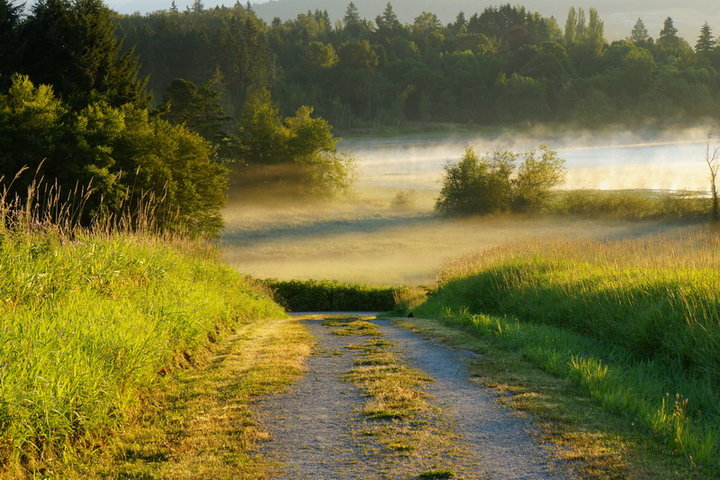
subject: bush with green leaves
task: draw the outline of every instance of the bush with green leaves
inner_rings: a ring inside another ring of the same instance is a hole
[[[282,188],[288,193],[319,196],[333,196],[347,192],[351,186],[354,178],[354,163],[352,158],[337,151],[336,144],[340,140],[333,135],[331,125],[324,119],[312,116],[312,107],[301,106],[292,117],[282,118],[277,107],[273,103],[268,90],[260,89],[250,95],[239,122],[238,140],[241,158],[246,169],[245,176],[253,182]]]
[[[499,149],[480,157],[475,152],[473,148],[468,148],[460,162],[446,165],[442,189],[436,203],[436,210],[445,215],[486,214],[513,211],[519,212],[534,211],[544,208],[550,196],[551,189],[563,181],[565,173],[564,161],[558,157],[556,152],[545,146],[541,146],[537,149],[520,153]]]
[[[154,203],[155,223],[158,228],[200,236],[213,236],[222,228],[221,209],[226,199],[227,169],[213,160],[213,147],[201,137],[185,128],[151,116],[147,110],[128,104],[116,108],[103,101],[92,103],[80,110],[74,110],[56,97],[51,86],[34,86],[27,76],[15,74],[8,93],[0,96],[0,177],[5,177],[6,185],[23,169],[31,170],[15,179],[9,191],[10,195],[26,195],[29,185],[39,177],[63,191],[71,192],[79,185],[89,188],[86,221],[100,213],[131,216],[147,202]]]
[[[308,281],[296,280],[288,281],[267,280],[263,282],[275,292],[276,300],[290,311],[299,312],[348,311],[389,311],[393,309],[395,303],[394,296],[395,289],[388,287],[374,287],[366,285],[346,284],[334,281],[306,280]]]

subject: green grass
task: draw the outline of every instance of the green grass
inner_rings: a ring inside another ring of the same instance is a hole
[[[365,311],[387,311],[392,309],[394,304],[394,289],[387,287],[377,287],[359,284],[347,284],[334,281],[309,280],[305,281],[297,280],[287,281],[265,280],[264,283],[273,290],[279,303],[283,304],[289,311],[300,312],[324,312]]]
[[[50,227],[0,231],[0,314],[3,320],[0,332],[0,457],[4,478],[23,477],[27,471],[46,476],[56,465],[71,461],[75,453],[103,447],[105,440],[139,414],[161,375],[195,363],[197,351],[230,330],[252,319],[285,314],[261,289],[216,260],[214,251],[195,243],[163,240],[151,236],[123,234],[91,234],[76,230],[72,235],[62,235]]]
[[[677,193],[636,190],[590,190],[579,189],[555,192],[548,206],[549,213],[564,215],[588,216],[594,218],[636,220],[670,220],[708,218],[710,213],[710,200],[694,192]]]
[[[474,335],[493,338],[506,349],[516,351],[552,373],[570,379],[607,410],[623,415],[696,464],[699,471],[720,467],[720,291],[720,239],[712,233],[683,238],[664,238],[610,242],[585,242],[563,241],[516,245],[465,257],[449,265],[426,303],[414,309],[416,315],[441,317],[451,324],[466,327]]]

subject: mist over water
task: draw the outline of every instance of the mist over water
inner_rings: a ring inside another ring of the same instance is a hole
[[[322,201],[313,203],[282,201],[283,191],[238,199],[225,210],[226,227],[223,237],[224,259],[243,272],[259,278],[296,279],[326,279],[382,285],[431,285],[447,259],[517,241],[542,238],[612,239],[653,234],[663,231],[692,228],[652,222],[632,222],[576,218],[524,217],[519,215],[456,219],[438,218],[432,210],[440,187],[444,164],[459,161],[467,145],[481,153],[500,148],[522,151],[546,144],[567,161],[568,174],[564,188],[615,189],[708,190],[707,167],[704,162],[707,128],[666,133],[572,134],[562,135],[551,132],[443,135],[439,134],[347,139],[338,147],[354,154],[358,163],[358,180],[353,197],[336,202]],[[408,204],[397,205],[392,198],[401,190],[415,190]]]
[[[656,133],[625,133],[603,134],[573,133],[562,135],[545,132],[524,134],[508,133],[481,136],[472,134],[408,136],[389,138],[353,138],[342,141],[339,147],[354,154],[358,164],[358,185],[422,189],[439,189],[445,164],[458,162],[467,146],[473,146],[478,153],[488,152],[497,148],[524,151],[544,144],[557,151],[560,157],[566,160],[567,174],[565,184],[560,188],[573,189],[638,189],[708,191],[708,172],[704,160],[708,128],[699,128],[690,130]]]

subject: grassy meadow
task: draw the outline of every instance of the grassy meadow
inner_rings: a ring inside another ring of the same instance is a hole
[[[140,234],[75,232],[63,234],[51,226],[25,227],[0,231],[0,314],[4,320],[0,336],[0,433],[0,461],[3,478],[22,478],[30,472],[50,476],[57,466],[70,461],[80,452],[93,451],[140,413],[161,376],[194,363],[203,347],[252,319],[285,315],[281,308],[270,299],[263,289],[218,261],[214,250],[201,244]]]
[[[439,277],[438,284],[426,300],[406,301],[417,316],[444,318],[447,323],[467,330],[472,335],[489,338],[504,349],[515,351],[554,374],[571,379],[601,406],[626,418],[702,470],[711,471],[719,468],[720,436],[720,317],[720,237],[711,231],[606,241],[556,240],[528,241],[487,250],[447,262]]]
[[[360,187],[352,198],[333,201],[283,202],[281,193],[261,198],[235,198],[224,211],[226,227],[222,237],[223,260],[255,278],[274,278],[282,281],[305,280],[333,280],[379,286],[428,285],[433,283],[439,268],[447,259],[517,241],[560,236],[585,240],[598,240],[640,236],[660,231],[676,230],[698,220],[698,213],[708,212],[708,199],[643,192],[613,192],[591,191],[558,192],[546,212],[530,215],[493,215],[449,218],[436,215],[433,208],[437,190],[401,190],[389,187]]]

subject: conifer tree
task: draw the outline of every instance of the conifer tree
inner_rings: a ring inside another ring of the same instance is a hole
[[[695,47],[696,52],[701,53],[706,53],[711,51],[717,46],[717,42],[712,34],[711,28],[707,22],[701,27],[701,31]]]
[[[647,29],[644,23],[641,18],[638,18],[633,29],[631,33],[630,40],[634,43],[640,45],[645,43],[649,38],[649,34]]]
[[[360,34],[362,21],[357,8],[353,2],[350,2],[346,10],[345,16],[343,18],[343,23],[346,31],[351,37],[355,37]]]
[[[3,91],[8,85],[9,77],[14,71],[19,46],[17,29],[19,24],[22,5],[15,5],[15,2],[10,0],[0,0],[0,87]],[[5,77],[5,82],[2,81]]]
[[[145,81],[138,79],[139,65],[133,52],[121,54],[121,42],[115,37],[115,23],[108,8],[99,0],[42,0],[33,6],[31,16],[24,22],[21,31],[25,44],[22,61],[22,73],[28,74],[34,83],[52,85],[57,95],[74,108],[82,108],[95,101],[104,100],[114,107],[129,103],[139,107],[146,107],[149,103],[149,97],[145,89]]]

